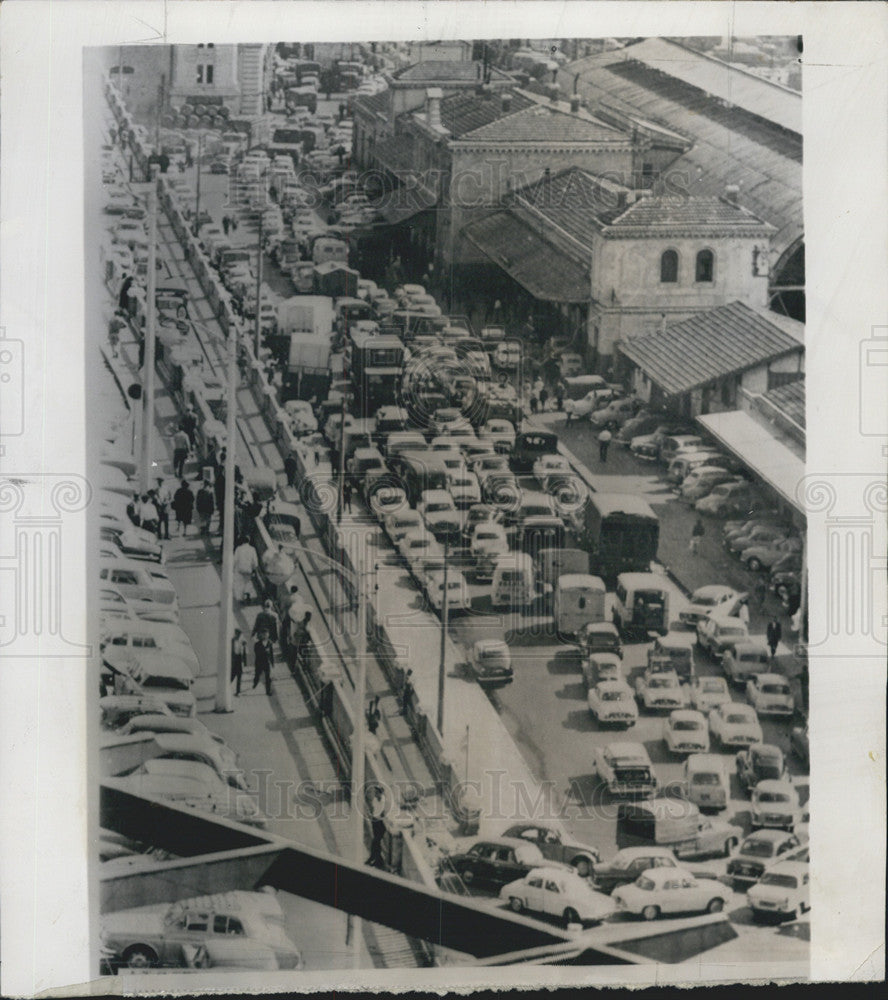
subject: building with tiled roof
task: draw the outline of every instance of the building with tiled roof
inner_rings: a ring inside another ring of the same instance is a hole
[[[469,144],[495,144],[542,143],[559,145],[615,142],[623,146],[626,142],[626,136],[624,132],[579,111],[574,112],[542,103],[535,103],[520,111],[516,111],[460,136],[459,142]]]
[[[632,380],[635,392],[653,406],[668,407],[685,416],[737,409],[739,393],[764,394],[776,384],[783,385],[788,378],[800,377],[804,369],[804,345],[802,340],[768,319],[766,315],[740,302],[733,302],[704,311],[652,335],[618,342],[619,364],[628,364],[632,371]]]

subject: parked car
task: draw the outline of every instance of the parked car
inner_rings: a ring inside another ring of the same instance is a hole
[[[659,458],[662,445],[667,438],[675,434],[683,433],[688,429],[682,424],[662,422],[651,432],[646,434],[642,434],[630,440],[630,451],[638,457],[648,460],[655,460]]]
[[[435,561],[426,559],[422,567],[422,585],[427,599],[431,608],[436,611],[443,611],[446,574],[447,612],[467,611],[471,609],[470,593],[464,575],[461,571],[449,566],[445,575],[444,567],[435,565],[431,568],[428,563]]]
[[[740,617],[723,616],[705,618],[698,621],[696,626],[697,644],[711,656],[716,659],[721,659],[727,650],[739,642],[749,639],[748,627]]]
[[[650,758],[643,744],[632,742],[614,742],[601,747],[594,747],[592,751],[594,771],[612,796],[649,796],[656,792],[658,783]]]
[[[757,883],[747,891],[747,901],[756,919],[773,916],[784,917],[794,920],[810,908],[809,893],[809,864],[801,861],[781,861],[764,873]]]
[[[475,641],[470,648],[468,658],[468,668],[480,686],[486,688],[499,687],[512,682],[513,672],[509,647],[502,639],[484,638]],[[508,832],[507,836],[515,836]]]
[[[469,542],[469,552],[475,564],[475,577],[480,581],[493,579],[494,570],[500,556],[507,554],[510,549],[507,533],[503,525],[496,521],[491,520],[476,523]]]
[[[536,868],[522,878],[506,885],[500,890],[500,898],[505,901],[513,912],[520,913],[525,910],[561,918],[567,927],[573,924],[596,924],[610,916],[616,909],[610,897],[595,891],[585,879],[570,871],[561,871],[550,868]]]
[[[753,829],[764,828],[786,829],[792,832],[803,820],[803,813],[799,798],[799,793],[787,776],[779,780],[762,780],[756,784],[751,793],[751,815],[750,822]]]
[[[590,874],[594,865],[600,861],[600,854],[597,848],[587,844],[573,840],[564,834],[562,830],[553,824],[544,820],[530,822],[523,822],[511,825],[501,833],[501,837],[516,838],[535,844],[547,860],[571,866],[583,879]]]
[[[752,674],[747,683],[746,695],[749,702],[759,715],[791,716],[794,712],[795,706],[794,699],[788,681],[784,676],[774,673]]]
[[[497,418],[486,421],[479,429],[478,436],[492,440],[495,444],[496,450],[506,454],[510,453],[515,441],[516,433],[514,425],[508,420]]]
[[[612,895],[618,910],[640,916],[647,920],[654,920],[661,916],[697,912],[720,913],[730,900],[730,891],[715,880],[695,878],[687,869],[656,868],[649,870],[638,877],[634,883],[615,889]]]
[[[682,480],[679,492],[681,499],[694,504],[699,500],[709,495],[716,486],[737,481],[734,474],[725,469],[715,466],[704,464],[694,469]]]
[[[423,522],[421,515],[414,509],[407,507],[385,517],[384,525],[386,532],[396,546],[407,532],[413,530],[422,530]]]
[[[369,490],[368,503],[371,511],[380,521],[384,521],[389,515],[410,509],[406,492],[403,487],[383,481]]]
[[[642,675],[636,679],[636,696],[642,707],[647,711],[670,710],[681,708],[687,705],[688,701],[687,688],[681,684],[678,675],[673,671],[667,671],[659,672],[646,668]]]
[[[796,834],[774,829],[762,829],[749,834],[731,857],[727,866],[727,875],[735,886],[756,882],[779,859],[786,859],[787,855],[794,856],[801,848],[801,840]]]
[[[764,506],[764,502],[760,494],[746,481],[727,481],[714,486],[708,494],[695,502],[695,511],[717,517],[726,517],[735,516],[751,510],[755,510]]]
[[[166,574],[152,563],[142,562],[134,560],[118,560],[100,566],[99,577],[103,582],[119,591],[127,599],[153,603],[160,606],[169,613],[170,619],[178,623],[178,602],[175,589]]]
[[[464,884],[468,886],[478,885],[498,890],[504,885],[526,876],[533,868],[545,866],[545,858],[537,846],[521,839],[504,837],[487,840],[478,840],[464,852],[449,855],[449,867],[461,877]]]
[[[408,529],[397,542],[398,551],[412,569],[417,567],[424,560],[431,558],[444,559],[444,550],[427,529]]]
[[[589,419],[596,427],[619,427],[633,417],[637,411],[639,404],[638,400],[633,397],[611,399],[605,406],[595,409],[590,415]]]
[[[474,529],[477,524],[488,522],[497,522],[499,519],[499,513],[493,506],[488,504],[477,503],[471,505],[465,515],[463,520],[462,537],[463,542],[467,544],[470,542]]]
[[[805,725],[793,727],[790,737],[790,744],[792,751],[806,767],[810,764],[809,749],[808,726],[806,721]]]
[[[533,475],[542,490],[550,492],[550,485],[568,478],[572,479],[575,475],[567,458],[558,454],[549,454],[538,457],[533,465]]]
[[[691,706],[706,715],[714,708],[731,701],[731,695],[726,682],[723,677],[697,676],[689,686],[689,698]]]
[[[730,799],[731,787],[730,779],[723,755],[707,753],[694,753],[686,759],[683,770],[683,780],[688,801],[696,805],[700,810],[709,809],[721,810],[726,808]]]
[[[622,680],[605,680],[596,684],[588,690],[587,699],[589,710],[599,725],[615,725],[629,728],[637,722],[638,710],[631,687]]]
[[[788,530],[785,526],[761,524],[754,527],[749,531],[735,535],[726,540],[725,547],[734,554],[742,558],[743,553],[746,549],[775,543],[783,540],[788,537]]]
[[[446,540],[452,544],[457,543],[460,530],[460,518],[453,498],[447,490],[434,489],[423,491],[416,509],[423,519],[427,528],[439,542]]]
[[[770,670],[771,660],[769,648],[762,638],[750,637],[727,648],[722,657],[721,665],[726,677],[731,684],[738,685],[745,684],[752,676]]]
[[[625,848],[619,851],[610,861],[595,863],[592,873],[592,885],[601,892],[609,893],[619,886],[630,884],[643,873],[651,869],[661,868],[678,869],[678,863],[672,850],[668,848],[652,846]]]
[[[728,586],[715,584],[701,587],[697,589],[691,594],[688,606],[679,612],[679,619],[683,624],[694,626],[701,620],[715,614],[725,613],[729,615],[736,611],[740,602],[748,596]]]
[[[163,549],[155,537],[148,532],[134,527],[128,528],[103,516],[100,522],[100,540],[112,543],[122,557],[137,560],[141,560],[162,563],[164,559]]]
[[[646,411],[641,411],[623,424],[615,436],[615,440],[622,445],[628,446],[632,440],[655,432],[657,428],[663,424],[663,415],[650,413]]]
[[[756,572],[763,569],[769,569],[776,563],[788,555],[800,553],[802,549],[802,540],[796,536],[791,536],[763,546],[755,545],[745,548],[741,554],[741,560],[751,571]]]
[[[763,733],[754,709],[744,703],[730,702],[719,706],[710,713],[709,718],[710,732],[716,744],[728,747],[744,747],[763,742]]]
[[[303,965],[298,946],[287,936],[284,926],[284,913],[274,893],[236,890],[229,892],[177,901],[171,905],[163,904],[114,911],[101,917],[101,939],[111,958],[112,965],[138,969],[166,966],[195,966],[194,953],[206,948],[212,961],[215,947],[221,945],[218,955],[225,956],[224,945],[235,941],[244,946],[237,964],[246,967],[268,968],[264,953],[269,952],[275,961],[271,968],[298,969]],[[211,964],[230,965],[223,957]],[[260,964],[250,964],[250,953]]]
[[[467,509],[473,505],[480,503],[480,489],[477,478],[474,473],[462,470],[448,473],[447,479],[449,492],[456,507],[461,510]]]
[[[664,740],[669,751],[675,754],[694,753],[707,753],[709,749],[709,735],[706,718],[700,711],[685,709],[671,712],[664,723]]]
[[[787,772],[783,751],[777,745],[760,743],[753,745],[746,749],[739,752],[736,757],[736,768],[740,783],[748,794],[759,782],[765,780],[781,780],[786,776]]]

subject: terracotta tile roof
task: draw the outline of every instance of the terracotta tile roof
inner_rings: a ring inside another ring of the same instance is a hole
[[[354,103],[355,110],[362,110],[372,115],[380,113],[387,114],[389,109],[389,104],[390,94],[388,90],[384,90],[370,95],[361,95],[355,98]]]
[[[402,81],[430,82],[435,81],[481,81],[483,70],[482,64],[474,61],[459,62],[451,60],[428,60],[408,66],[394,74],[393,78]],[[491,67],[491,79],[495,78],[501,80],[509,79],[508,74]]]
[[[740,373],[791,352],[805,349],[798,340],[740,301],[702,312],[669,328],[664,332],[619,342],[619,351],[637,366],[668,395],[679,395],[723,377]]]
[[[577,115],[543,104],[535,105],[499,119],[463,135],[463,139],[475,142],[535,142],[546,143],[621,142],[626,141],[625,134],[619,130],[582,115]]]
[[[603,213],[602,218],[613,229],[638,228],[649,230],[660,228],[674,229],[687,227],[697,229],[709,226],[720,228],[727,226],[745,229],[751,228],[759,230],[773,228],[743,207],[718,196],[692,196],[680,194],[676,195],[644,195],[618,213]]]
[[[506,116],[532,106],[535,102],[522,94],[514,91],[494,91],[485,97],[472,92],[459,92],[446,97],[441,102],[441,123],[450,133],[452,138],[456,138]],[[509,110],[503,110],[502,101],[504,93],[510,94],[511,104]]]

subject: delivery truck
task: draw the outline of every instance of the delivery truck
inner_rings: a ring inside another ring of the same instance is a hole
[[[288,361],[282,391],[282,402],[293,399],[325,398],[329,389],[334,313],[332,298],[324,296],[308,296],[298,295],[283,301],[278,305],[277,326],[277,337],[284,341]]]

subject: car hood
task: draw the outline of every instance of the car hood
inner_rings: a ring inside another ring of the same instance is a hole
[[[103,917],[100,924],[102,936],[106,938],[125,937],[162,937],[164,930],[164,918],[167,908],[164,904],[157,907],[118,911]]]

